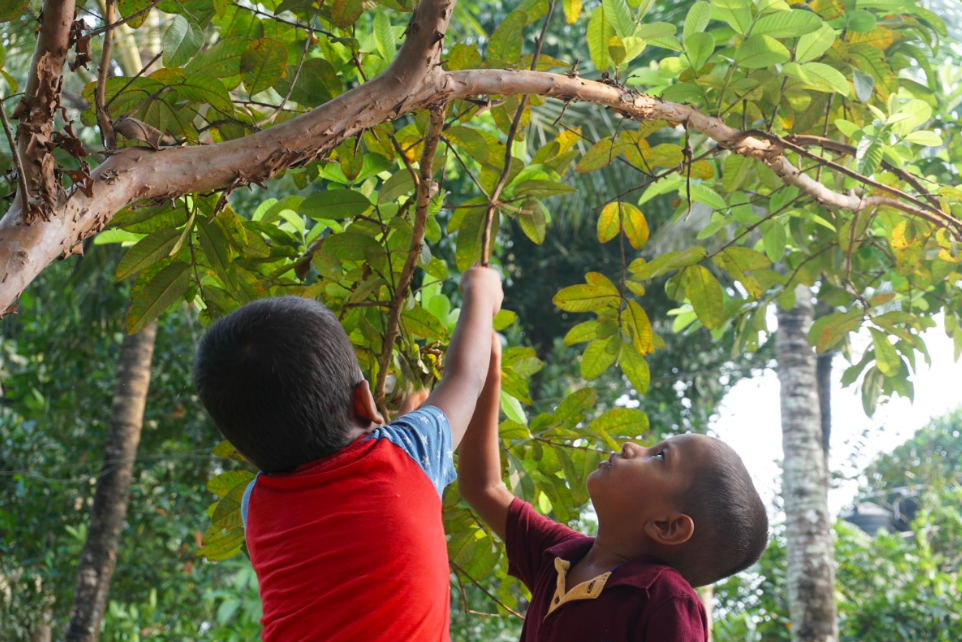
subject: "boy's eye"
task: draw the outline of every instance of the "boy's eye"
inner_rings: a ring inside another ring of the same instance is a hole
[[[665,451],[663,448],[662,450],[658,452],[655,456],[657,458],[661,459],[662,463],[664,461],[665,457],[664,458]]]

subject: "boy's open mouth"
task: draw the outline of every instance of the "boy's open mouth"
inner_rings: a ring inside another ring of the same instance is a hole
[[[614,458],[618,456],[618,453],[612,453],[607,460],[601,461],[598,466],[602,467],[613,468],[613,462]]]

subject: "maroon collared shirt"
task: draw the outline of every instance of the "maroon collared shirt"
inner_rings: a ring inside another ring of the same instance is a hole
[[[540,515],[526,502],[516,499],[510,507],[507,521],[506,546],[510,574],[523,581],[532,594],[520,642],[706,642],[708,633],[706,613],[696,593],[677,571],[653,558],[638,558],[614,568],[598,598],[565,602],[548,615],[549,602],[554,598],[558,576],[554,562],[556,557],[575,563],[588,552],[595,540]]]

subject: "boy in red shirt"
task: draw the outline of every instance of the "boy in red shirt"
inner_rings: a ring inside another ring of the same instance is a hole
[[[766,511],[739,456],[719,440],[691,434],[674,437],[648,448],[628,443],[587,477],[587,488],[598,518],[598,537],[588,537],[536,513],[530,505],[514,497],[502,481],[499,448],[500,342],[494,336],[488,378],[461,447],[458,472],[460,494],[505,543],[510,573],[523,581],[532,594],[522,633],[523,642],[704,642],[709,634],[705,609],[692,587],[709,584],[747,568],[759,558],[767,543]]]
[[[492,322],[503,297],[499,275],[489,268],[472,268],[462,276],[463,306],[447,352],[444,376],[421,408],[384,426],[349,340],[334,314],[318,302],[292,296],[261,300],[242,307],[212,324],[199,344],[193,372],[199,395],[218,428],[238,451],[262,471],[248,487],[241,508],[252,565],[257,574],[263,609],[263,642],[289,642],[317,640],[353,642],[448,641],[449,571],[441,514],[441,492],[455,477],[451,456],[472,416],[482,386],[491,348]]]

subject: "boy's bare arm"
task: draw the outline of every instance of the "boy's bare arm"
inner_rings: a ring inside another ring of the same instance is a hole
[[[499,433],[499,418],[501,379],[501,347],[499,338],[493,335],[488,374],[476,408],[463,440],[459,454],[458,481],[460,494],[472,507],[478,516],[504,541],[508,511],[514,497],[503,482],[501,472]]]
[[[447,417],[451,428],[452,445],[456,447],[461,440],[474,412],[478,397],[484,384],[484,375],[490,352],[493,318],[500,309],[503,294],[500,277],[493,269],[482,267],[472,267],[463,274],[461,284],[464,300],[459,319],[447,352],[443,377],[426,402],[441,409]]]

